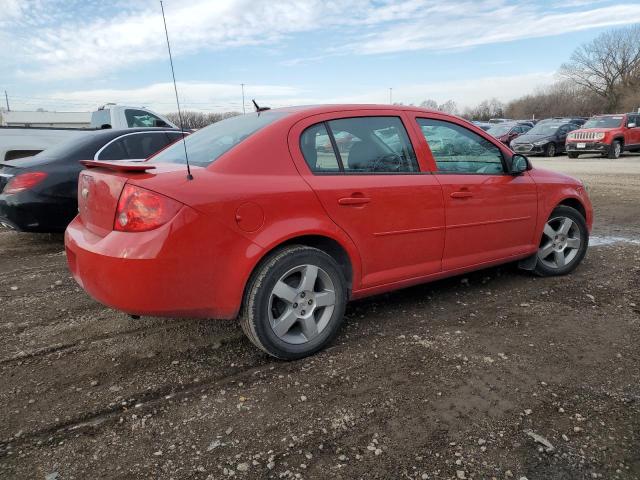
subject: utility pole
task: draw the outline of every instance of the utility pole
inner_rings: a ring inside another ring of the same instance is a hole
[[[242,109],[244,115],[245,113],[245,97],[244,88],[245,84],[243,83],[241,83],[242,93]]]
[[[392,104],[393,104],[392,97],[392,92],[393,88],[390,87],[389,90],[389,103]]]
[[[8,97],[7,91],[6,90],[4,91],[6,103],[7,109],[7,111],[10,111],[10,109]]]

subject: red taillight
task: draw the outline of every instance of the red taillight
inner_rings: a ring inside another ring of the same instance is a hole
[[[114,230],[129,232],[140,232],[154,229],[166,223],[174,217],[183,205],[172,199],[148,190],[132,185],[126,184],[120,196],[117,207],[114,225]]]
[[[43,172],[29,172],[14,176],[6,185],[2,192],[4,194],[15,194],[29,189],[41,182],[47,177],[47,173]]]

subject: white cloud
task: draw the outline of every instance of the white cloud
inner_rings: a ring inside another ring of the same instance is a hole
[[[496,8],[488,8],[490,2],[467,2],[458,4],[456,11],[428,12],[405,22],[396,23],[380,30],[368,34],[344,47],[345,51],[356,52],[364,54],[377,54],[416,50],[425,50],[438,51],[473,47],[479,45],[506,42],[529,38],[549,36],[599,27],[619,25],[640,22],[640,4],[615,5],[587,10],[583,9],[561,13],[544,11],[531,4],[508,4],[500,5],[496,2]]]
[[[213,0],[166,0],[167,21],[175,56],[255,45],[284,45],[296,34],[319,31],[325,32],[324,38],[310,46],[308,57],[316,62],[334,54],[380,54],[414,50],[444,51],[528,38],[554,35],[591,28],[640,22],[640,3],[619,3],[593,8],[588,0],[569,0],[559,9],[527,1],[485,0],[445,0],[438,2],[423,0]],[[4,9],[0,11],[0,37],[5,45],[0,54],[23,77],[35,82],[65,79],[95,78],[160,59],[166,59],[164,32],[158,4],[153,0],[88,3],[68,3],[63,0],[2,0]],[[301,59],[289,59],[285,65],[296,66]]]

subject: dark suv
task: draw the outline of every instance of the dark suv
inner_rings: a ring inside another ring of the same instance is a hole
[[[577,124],[564,122],[540,122],[529,131],[513,140],[510,146],[515,152],[530,155],[542,155],[552,157],[557,154],[565,151],[565,143],[568,133],[579,128]]]

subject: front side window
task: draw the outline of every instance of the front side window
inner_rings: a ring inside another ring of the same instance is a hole
[[[146,127],[151,127],[166,126],[166,122],[154,115],[149,112],[143,110],[127,109],[125,111],[125,117],[129,128]]]
[[[307,163],[313,172],[370,173],[406,173],[419,171],[416,156],[401,120],[397,117],[355,117],[333,120],[314,125],[306,129],[301,136],[301,149]]]
[[[504,174],[502,151],[490,141],[459,125],[450,122],[431,119],[418,119],[418,124],[429,146],[436,163],[439,172],[444,173],[479,174]]]

